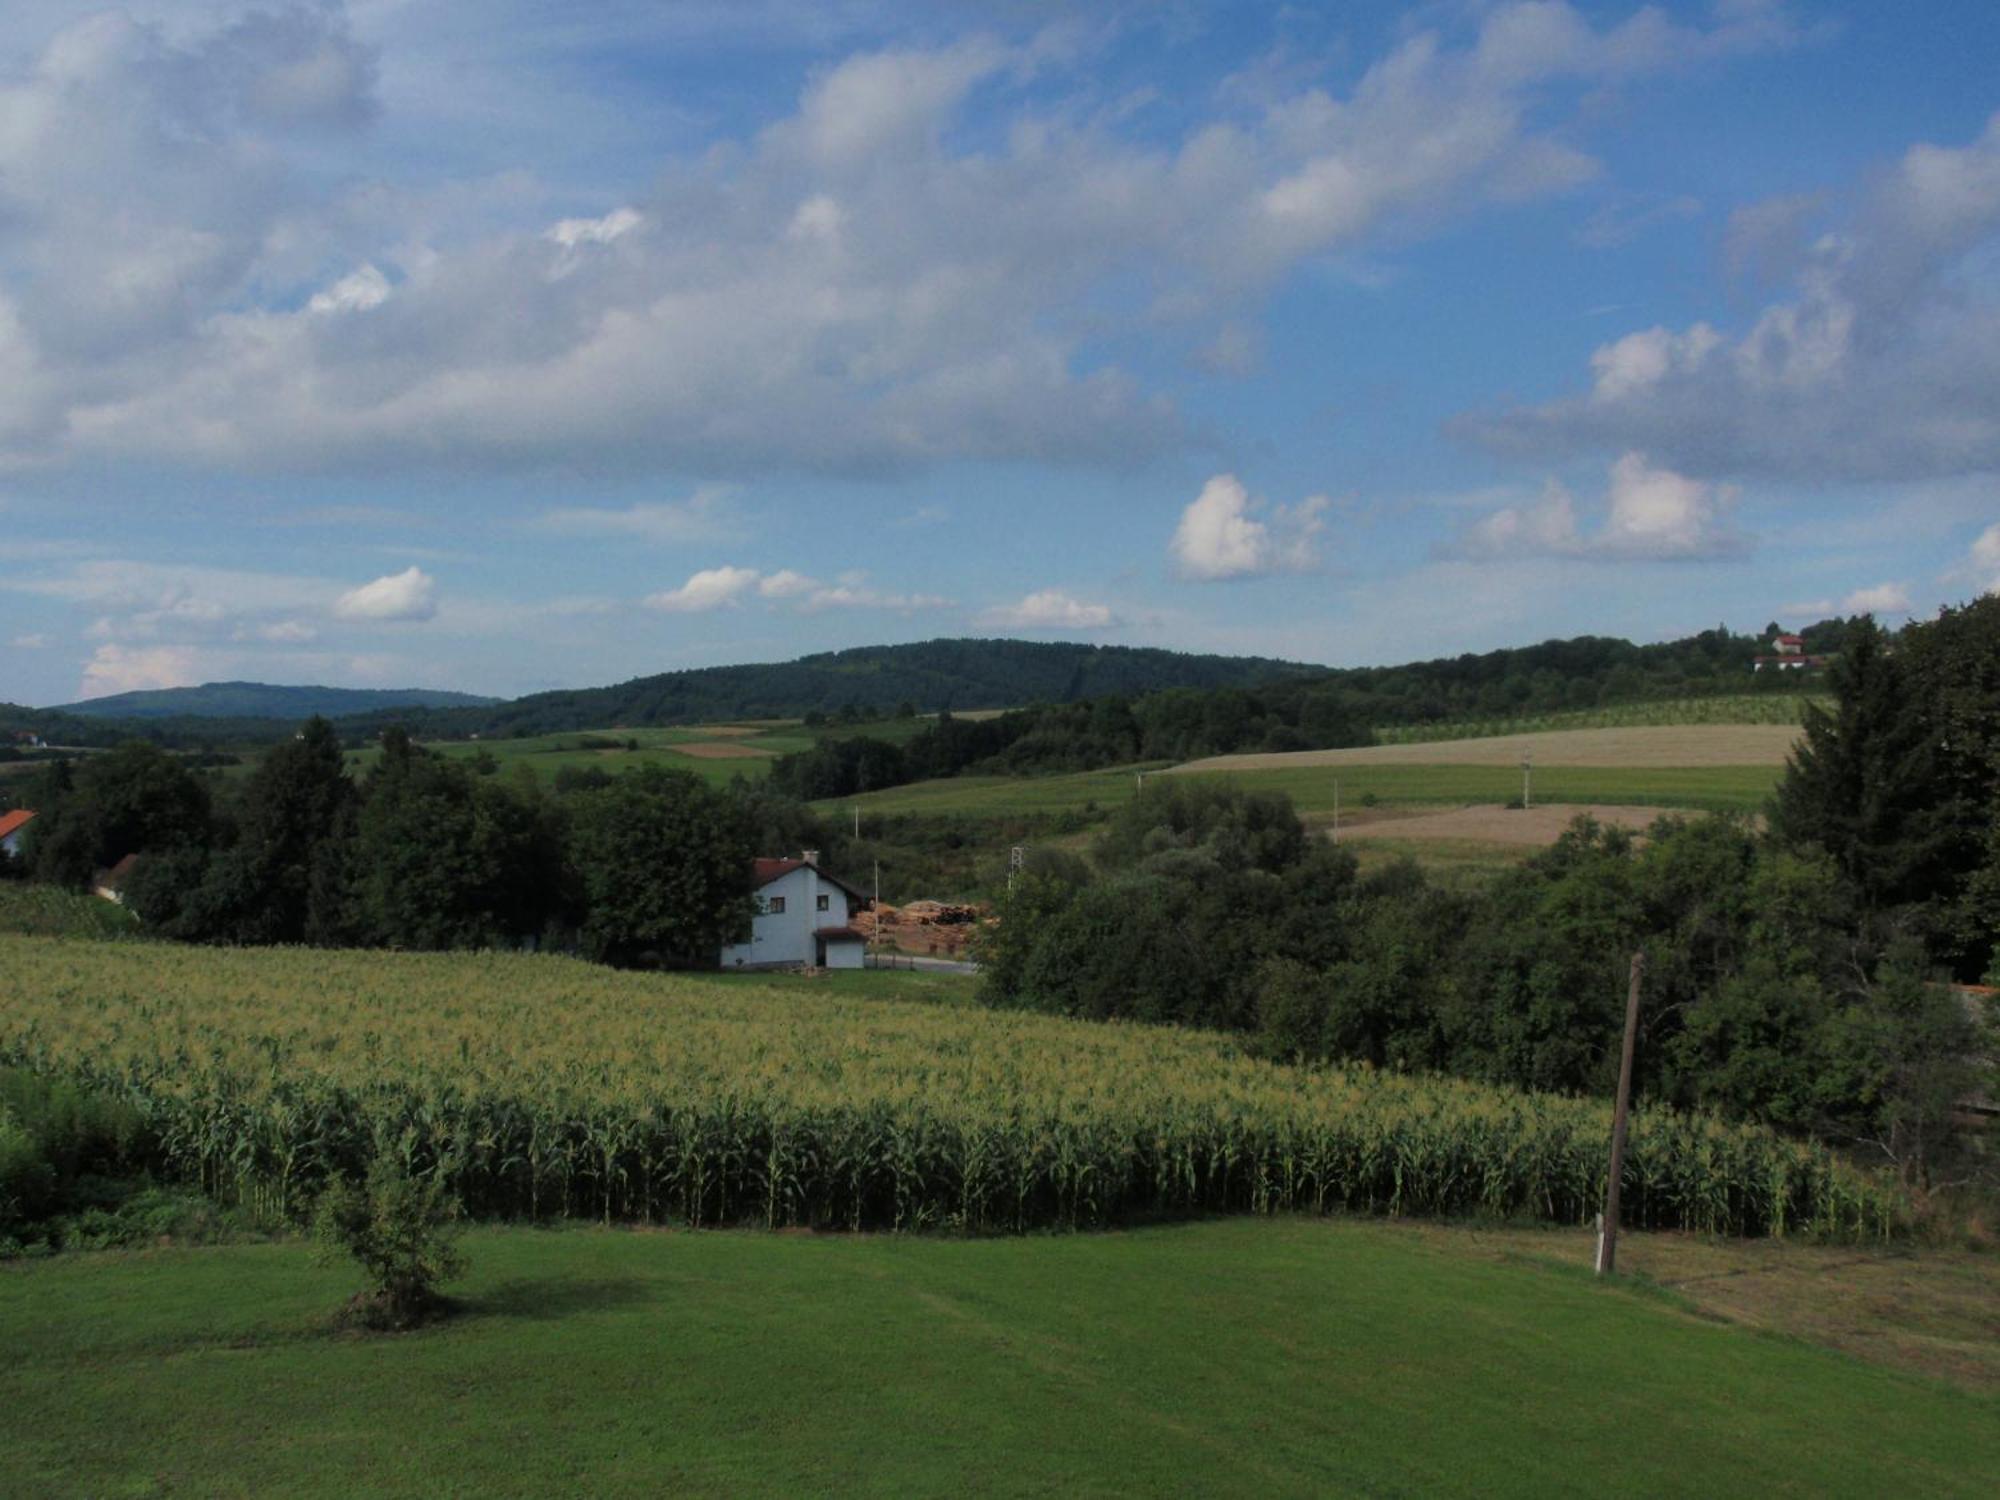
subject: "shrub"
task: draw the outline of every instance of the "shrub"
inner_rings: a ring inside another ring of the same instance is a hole
[[[438,1284],[462,1275],[467,1263],[456,1245],[459,1205],[436,1179],[419,1182],[388,1153],[377,1153],[362,1185],[337,1177],[321,1196],[313,1226],[322,1264],[350,1256],[362,1267],[371,1285],[348,1303],[344,1320],[379,1329],[407,1328],[447,1311],[450,1303],[437,1292]]]

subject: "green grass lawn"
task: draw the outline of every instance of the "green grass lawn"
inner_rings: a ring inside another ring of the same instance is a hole
[[[1472,1255],[1449,1240],[1370,1221],[1216,1222],[1104,1235],[1001,1240],[512,1230],[474,1232],[464,1317],[428,1331],[384,1338],[325,1333],[325,1314],[354,1284],[292,1243],[86,1255],[0,1268],[0,1473],[19,1495],[982,1494],[1033,1495],[1978,1495],[2000,1469],[2000,1406],[1991,1398],[1692,1316],[1670,1299],[1540,1262]]]
[[[1340,803],[1351,811],[1372,795],[1378,804],[1405,806],[1456,806],[1503,803],[1521,794],[1520,770],[1503,766],[1366,764],[1228,772],[1227,778],[1247,789],[1281,791],[1291,796],[1301,813],[1331,812],[1338,782]],[[999,816],[1115,808],[1136,795],[1138,767],[1118,770],[1039,778],[963,777],[916,783],[824,806],[843,809],[858,801],[865,811]],[[1716,811],[1756,811],[1774,790],[1783,768],[1763,766],[1725,766],[1701,768],[1545,768],[1534,771],[1533,788],[1536,802],[1646,805]]]

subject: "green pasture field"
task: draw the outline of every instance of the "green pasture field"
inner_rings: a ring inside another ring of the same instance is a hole
[[[675,746],[720,740],[713,726],[687,727],[577,731],[508,739],[426,742],[426,748],[453,758],[472,758],[483,752],[497,761],[502,775],[516,765],[525,765],[545,780],[563,768],[600,768],[613,774],[653,763],[693,773],[721,785],[740,776],[760,778],[769,773],[767,757],[708,759],[680,754]],[[812,739],[789,730],[760,730],[755,736],[733,735],[725,737],[773,756],[810,745]],[[363,774],[380,756],[379,748],[350,752],[346,760],[353,774]],[[637,742],[638,750],[584,748],[587,741]]]
[[[1800,724],[1807,703],[1824,706],[1831,701],[1822,696],[1786,692],[1677,698],[1535,714],[1487,716],[1432,723],[1378,726],[1374,732],[1377,742],[1384,745],[1418,743],[1595,728],[1625,728],[1638,726]]]
[[[458,1317],[414,1334],[371,1336],[329,1333],[329,1313],[358,1283],[348,1267],[314,1267],[298,1242],[81,1254],[0,1267],[0,1475],[17,1495],[1248,1495],[1985,1496],[2000,1465],[2000,1400],[1696,1315],[1676,1297],[1522,1254],[1475,1252],[1472,1236],[1365,1220],[1275,1219],[1009,1239],[510,1229],[474,1231]]]
[[[1291,796],[1302,814],[1331,813],[1337,800],[1351,810],[1372,796],[1379,805],[1448,807],[1503,803],[1521,794],[1519,769],[1501,766],[1352,765],[1218,773],[1245,789],[1279,791]],[[1105,813],[1135,796],[1139,769],[1151,774],[1157,765],[1043,778],[959,777],[913,784],[822,805],[829,812],[859,803],[865,813],[997,816],[1063,812]],[[1725,812],[1757,812],[1777,786],[1781,766],[1724,766],[1696,768],[1545,768],[1534,771],[1533,794],[1536,802],[1654,806]]]

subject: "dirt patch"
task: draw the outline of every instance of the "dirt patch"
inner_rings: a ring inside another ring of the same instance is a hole
[[[1641,831],[1672,810],[1640,806],[1610,805],[1544,804],[1533,808],[1511,810],[1497,806],[1472,806],[1449,811],[1341,821],[1339,836],[1343,842],[1373,838],[1462,841],[1510,846],[1549,847],[1578,816],[1587,814],[1605,825]]]
[[[675,753],[698,759],[739,759],[770,758],[771,752],[761,748],[740,744],[716,741],[704,741],[674,745],[667,747]]]
[[[1803,732],[1794,725],[1691,725],[1593,729],[1331,750],[1217,756],[1174,767],[1176,772],[1214,772],[1367,765],[1447,765],[1518,766],[1526,753],[1537,767],[1654,769],[1783,764]]]

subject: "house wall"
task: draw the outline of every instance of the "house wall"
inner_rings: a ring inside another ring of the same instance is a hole
[[[756,892],[762,911],[753,919],[750,940],[723,948],[720,958],[722,968],[812,965],[816,958],[815,931],[820,928],[846,926],[850,919],[848,895],[840,886],[820,878],[814,869],[802,866]],[[861,967],[861,943],[838,943],[829,945],[829,967]],[[771,911],[772,898],[783,898],[784,911]],[[826,911],[818,910],[818,898],[826,897]],[[845,950],[852,949],[852,961],[847,961]]]

